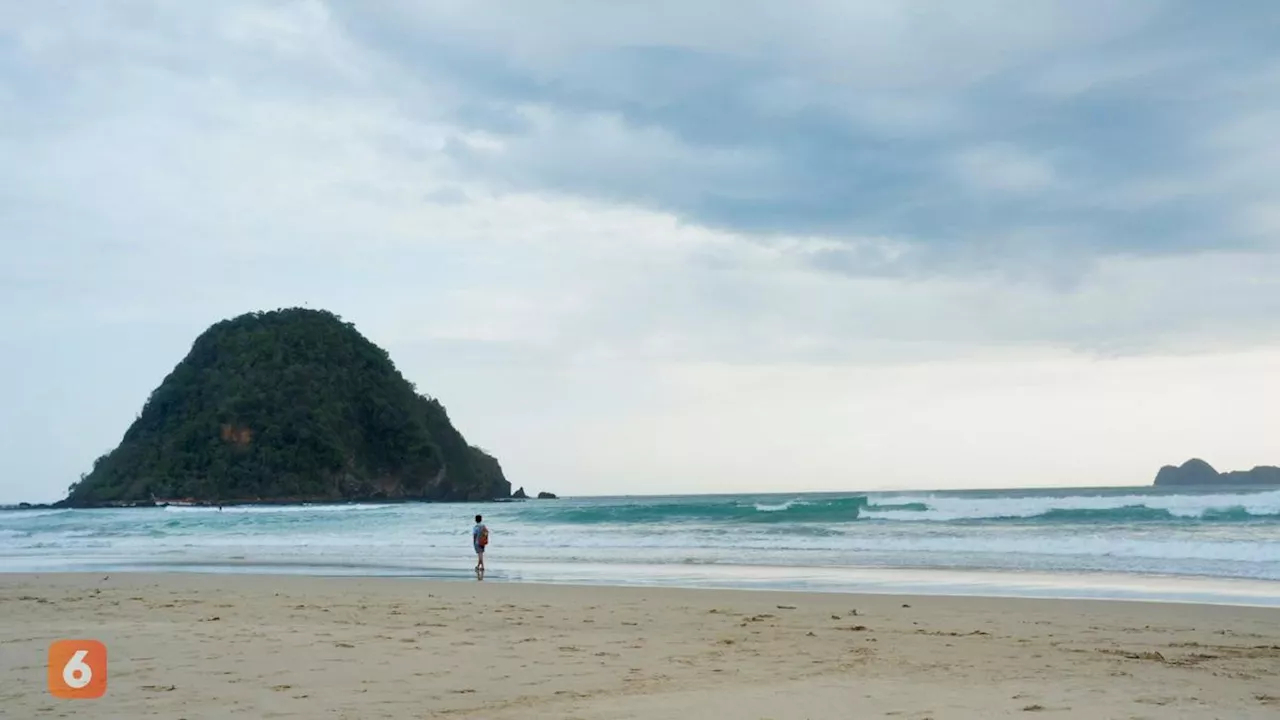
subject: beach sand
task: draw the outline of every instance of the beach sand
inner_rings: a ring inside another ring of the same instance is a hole
[[[113,574],[0,575],[0,715],[7,718],[323,718],[646,719],[959,718],[1027,717],[1105,718],[1280,718],[1280,609],[1138,603],[558,586],[495,582],[283,576],[279,575]],[[109,653],[108,694],[97,700],[59,700],[46,692],[46,656],[51,640],[90,637],[105,642]]]

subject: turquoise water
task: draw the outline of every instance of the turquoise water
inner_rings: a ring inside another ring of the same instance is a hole
[[[466,577],[473,562],[468,538],[473,514],[483,513],[494,534],[489,561],[492,579],[800,588],[919,590],[923,584],[950,590],[1005,588],[1016,594],[1073,593],[1115,596],[1177,580],[1182,588],[1236,588],[1280,598],[1280,489],[1195,492],[1148,488],[590,498],[483,504],[413,504],[92,510],[0,511],[0,571],[113,570],[199,570]]]

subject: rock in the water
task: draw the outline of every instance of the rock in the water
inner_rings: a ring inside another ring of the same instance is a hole
[[[556,494],[544,491],[542,491],[537,494],[537,499],[559,499]]]
[[[522,486],[511,495],[512,499],[526,499],[529,497],[525,492]]]
[[[1198,458],[1194,458],[1177,467],[1166,465],[1158,471],[1154,485],[1209,485],[1215,483],[1218,479],[1220,474],[1207,462]]]

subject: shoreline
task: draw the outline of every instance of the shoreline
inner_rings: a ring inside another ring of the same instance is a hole
[[[231,574],[196,570],[178,572],[144,571],[98,572],[74,571],[28,572],[0,572],[0,591],[10,586],[33,582],[60,585],[83,583],[98,586],[113,580],[155,586],[192,584],[212,589],[225,583],[274,583],[308,585],[348,585],[358,588],[369,582],[387,587],[419,587],[435,592],[445,588],[476,587],[501,587],[506,592],[515,592],[522,588],[534,588],[533,592],[608,593],[660,594],[751,597],[804,598],[820,603],[836,603],[862,600],[868,602],[894,602],[905,600],[983,604],[989,601],[1030,606],[1042,604],[1061,605],[1089,604],[1137,607],[1144,605],[1166,607],[1209,608],[1224,612],[1234,609],[1250,612],[1273,613],[1280,622],[1280,606],[1223,604],[1100,597],[1026,597],[1022,596],[925,594],[912,592],[834,592],[805,589],[765,587],[663,586],[509,580],[498,579],[489,574],[479,581],[471,570],[463,577],[448,578],[416,576],[311,575],[263,572]]]
[[[45,692],[45,655],[51,640],[68,637],[96,638],[107,644],[111,664],[107,695],[82,707],[101,718],[167,717],[388,718],[483,718],[487,720],[646,720],[673,717],[792,720],[829,715],[832,708],[857,709],[858,716],[969,720],[1043,712],[1059,717],[1230,717],[1234,720],[1275,717],[1280,701],[1272,679],[1280,672],[1280,613],[1279,609],[1099,600],[1062,600],[558,585],[515,582],[168,573],[0,573],[0,702],[20,718],[76,710]]]
[[[1116,602],[1280,609],[1280,581],[1237,578],[1091,572],[1014,572],[998,570],[938,568],[804,567],[755,565],[601,564],[526,561],[493,565],[485,578],[491,584],[585,588],[655,588],[681,590],[800,593],[839,596],[890,596]],[[476,582],[469,565],[426,567],[414,564],[360,564],[245,561],[228,559],[198,562],[184,561],[116,562],[89,567],[0,569],[0,578],[20,576],[93,576],[101,574],[132,575],[395,580],[456,583]]]

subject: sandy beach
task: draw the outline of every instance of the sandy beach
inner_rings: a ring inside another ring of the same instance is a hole
[[[5,717],[182,718],[445,718],[614,720],[660,718],[781,720],[858,717],[929,719],[1054,716],[1062,718],[1280,718],[1280,609],[1167,604],[561,586],[494,582],[173,573],[0,575],[0,709]],[[110,664],[107,695],[97,700],[59,700],[46,692],[46,652],[57,638],[95,638],[107,644]]]

